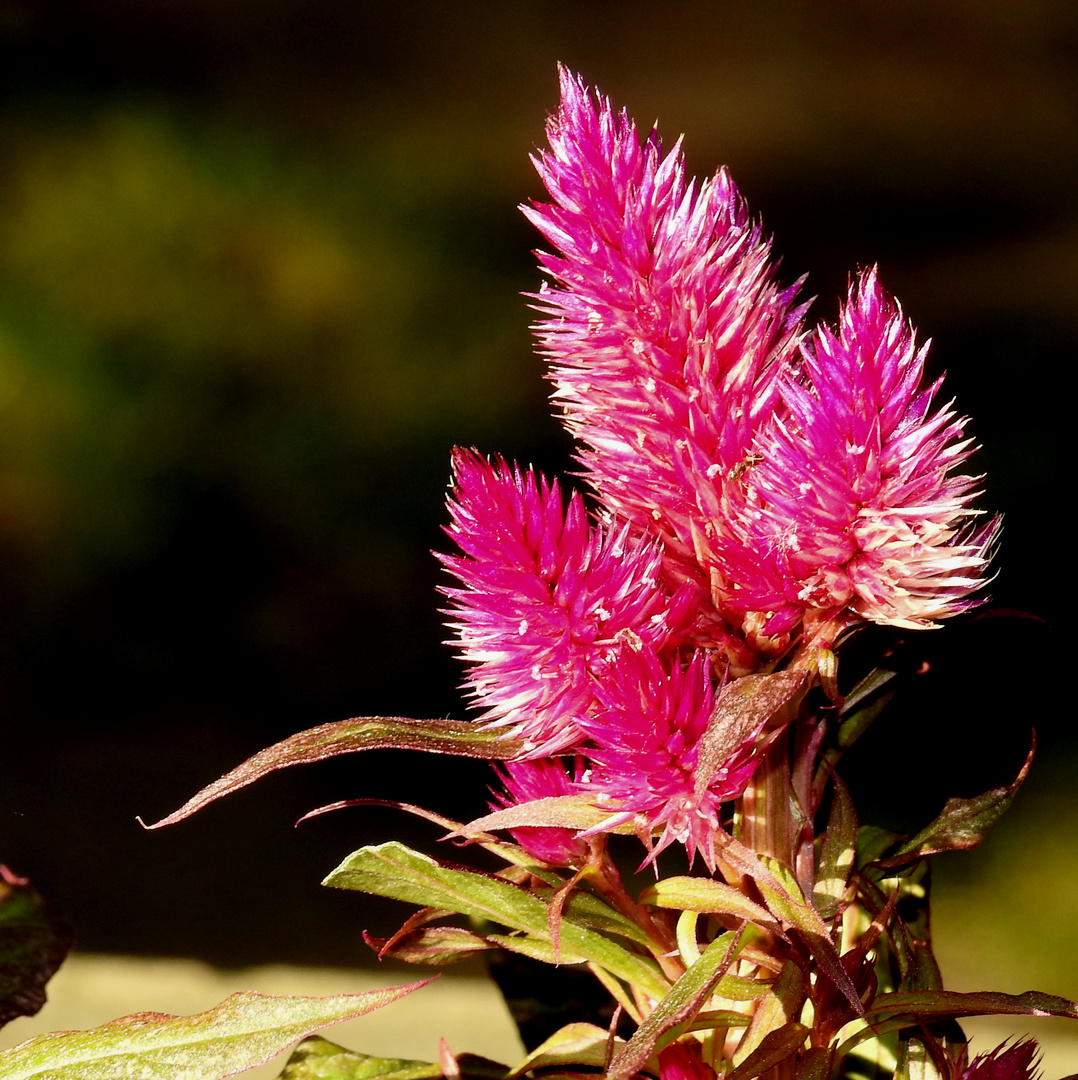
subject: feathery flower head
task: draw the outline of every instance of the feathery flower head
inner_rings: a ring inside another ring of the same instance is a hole
[[[742,477],[744,496],[734,524],[735,538],[722,545],[725,572],[740,585],[734,605],[746,612],[767,612],[767,633],[783,633],[805,618],[808,637],[825,627],[830,635],[854,621],[871,621],[909,628],[933,627],[936,620],[975,605],[969,595],[981,586],[996,523],[974,532],[969,526],[977,478],[953,472],[969,456],[971,440],[962,438],[965,422],[947,406],[931,409],[939,384],[921,386],[926,346],[918,347],[911,327],[870,270],[852,285],[836,333],[821,325],[803,347],[803,365],[787,370],[781,384],[782,411],[754,444],[758,463]]]
[[[1038,1045],[1032,1038],[1009,1045],[1009,1040],[1005,1041],[993,1050],[977,1056],[962,1073],[959,1080],[1035,1080],[1039,1075],[1038,1063],[1039,1057]]]
[[[642,146],[627,114],[615,115],[607,99],[591,97],[580,79],[561,70],[562,105],[548,126],[550,149],[533,159],[554,203],[521,208],[560,254],[539,253],[541,264],[554,282],[535,297],[543,318],[536,327],[568,429],[584,445],[581,460],[604,505],[640,532],[660,536],[666,549],[666,571],[676,580],[692,580],[702,595],[722,605],[729,589],[713,553],[725,531],[727,485],[750,451],[757,430],[777,406],[779,373],[796,355],[802,310],[793,306],[796,289],[775,286],[768,246],[725,170],[699,184],[686,180],[679,146],[665,156],[654,132]]]
[[[449,503],[452,524],[447,531],[465,554],[440,558],[465,587],[443,589],[453,602],[450,614],[462,657],[471,665],[467,678],[472,696],[483,709],[482,720],[505,727],[532,744],[528,756],[540,756],[570,747],[581,740],[578,723],[595,708],[595,687],[614,658],[625,648],[663,647],[687,621],[688,593],[670,596],[658,583],[661,552],[656,542],[632,539],[625,528],[591,526],[578,493],[564,507],[558,485],[500,461],[489,463],[476,453],[454,452],[455,489]]]
[[[984,577],[997,525],[972,527],[975,478],[954,472],[971,451],[962,420],[948,407],[930,408],[938,385],[921,387],[924,356],[902,314],[869,271],[852,288],[836,331],[821,326],[807,340],[794,288],[777,286],[768,246],[725,170],[699,184],[686,180],[679,147],[664,155],[655,133],[641,144],[632,121],[563,69],[561,106],[548,123],[549,148],[534,159],[552,201],[522,209],[556,250],[538,256],[552,283],[537,294],[538,336],[568,429],[579,440],[585,473],[609,513],[663,543],[665,580],[691,584],[698,596],[692,643],[716,650],[736,675],[783,651],[795,635],[827,643],[857,622],[872,621],[917,629],[971,606]]]
[[[508,761],[503,770],[496,770],[507,794],[495,793],[491,808],[495,809],[517,805],[539,799],[576,794],[574,782],[559,759],[546,758],[534,760]],[[587,840],[578,837],[575,830],[561,827],[523,826],[509,830],[518,843],[533,856],[552,866],[566,866],[582,863],[588,855]],[[581,770],[578,764],[575,779],[579,782]]]
[[[697,777],[701,741],[714,714],[715,696],[708,654],[701,649],[684,668],[676,656],[667,664],[650,648],[622,652],[611,667],[610,676],[597,690],[601,709],[580,723],[592,742],[580,750],[593,764],[580,788],[598,797],[599,804],[612,810],[604,828],[642,819],[648,834],[662,828],[662,834],[645,862],[650,862],[674,840],[684,844],[691,860],[698,851],[710,869],[714,869],[714,836],[719,827],[719,805],[741,794],[759,761],[755,732],[733,751],[702,789]]]

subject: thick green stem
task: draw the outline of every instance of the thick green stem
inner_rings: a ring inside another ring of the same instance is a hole
[[[797,845],[800,834],[800,824],[795,818],[789,759],[789,734],[784,732],[770,746],[739,802],[737,838],[752,850],[776,858],[789,867],[794,868]]]

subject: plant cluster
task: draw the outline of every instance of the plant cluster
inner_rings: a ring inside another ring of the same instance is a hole
[[[872,268],[856,275],[835,325],[811,325],[797,286],[779,285],[767,242],[725,170],[700,184],[686,178],[679,146],[665,153],[655,133],[641,141],[631,120],[563,70],[561,104],[535,163],[551,200],[523,208],[552,249],[538,256],[549,281],[535,296],[538,338],[563,420],[576,441],[590,500],[531,470],[458,449],[449,508],[449,622],[479,717],[471,721],[360,718],[307,730],[253,757],[157,825],[172,823],[274,769],[366,749],[397,747],[500,761],[490,814],[463,824],[408,806],[500,859],[502,870],[479,870],[390,843],[355,851],[324,882],[419,905],[395,935],[371,941],[381,955],[435,966],[494,952],[595,979],[604,1003],[551,1031],[517,1010],[529,1054],[512,1067],[445,1052],[438,1063],[375,1060],[312,1037],[296,1050],[285,1077],[457,1077],[700,1080],[821,1080],[894,1076],[909,1080],[1028,1080],[1037,1064],[1035,1043],[1005,1044],[971,1061],[958,1019],[980,1013],[1078,1016],[1075,1003],[1045,994],[959,993],[944,989],[928,931],[928,857],[975,846],[1012,800],[1030,764],[1009,784],[972,799],[950,799],[938,817],[911,839],[861,824],[838,764],[888,700],[893,671],[878,667],[843,694],[837,652],[868,623],[921,631],[978,604],[999,525],[972,507],[979,478],[964,471],[972,450],[963,419],[924,378],[925,347]],[[12,1052],[0,1076],[41,1075],[22,1064],[66,1051],[38,1041]],[[636,862],[652,876],[641,889],[624,866],[625,845],[638,843]],[[383,1002],[326,1005],[323,1024]],[[198,1029],[211,1033],[248,1007],[243,1001]],[[149,1028],[145,1053],[173,1037]]]

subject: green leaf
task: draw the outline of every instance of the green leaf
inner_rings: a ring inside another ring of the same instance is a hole
[[[903,838],[902,834],[898,834],[872,825],[861,825],[858,830],[856,861],[858,868],[863,869],[879,862],[887,850],[892,848]]]
[[[754,1052],[739,1065],[728,1075],[727,1080],[751,1080],[793,1056],[803,1045],[810,1032],[808,1028],[798,1022],[792,1022],[768,1033]]]
[[[748,1014],[729,1010],[710,1009],[700,1011],[694,1019],[684,1026],[684,1032],[707,1031],[713,1031],[719,1027],[747,1027],[752,1019]],[[726,976],[715,984],[712,991],[715,996],[723,996],[722,991]]]
[[[876,996],[866,1013],[866,1020],[871,1023],[899,1016],[938,1019],[980,1015],[998,1015],[1059,1016],[1078,1019],[1078,1003],[1053,995],[1032,991],[1014,995],[997,992],[979,992],[965,993],[941,990],[895,992]]]
[[[482,936],[465,929],[451,926],[419,929],[403,935],[400,940],[389,944],[390,939],[379,939],[366,936],[367,943],[378,951],[380,959],[387,957],[417,964],[446,965],[472,958],[493,947]]]
[[[615,933],[646,947],[650,944],[650,940],[642,928],[598,897],[590,893],[577,890],[572,892],[563,908],[563,916],[577,924],[604,933]],[[554,890],[535,888],[534,893],[548,903],[554,895]]]
[[[683,876],[674,876],[656,882],[646,887],[640,895],[640,902],[667,909],[727,914],[765,926],[773,926],[775,921],[771,913],[745,896],[741,891],[730,885],[712,879]]]
[[[431,1080],[442,1076],[441,1065],[407,1059],[378,1058],[346,1049],[319,1036],[313,1036],[304,1040],[297,1046],[280,1075],[278,1080]]]
[[[590,829],[625,816],[616,811],[594,805],[594,799],[583,795],[544,797],[506,807],[471,821],[460,829],[459,835],[470,837],[495,830],[523,827],[555,827],[579,830]],[[632,833],[631,823],[622,823],[604,831]]]
[[[852,872],[856,855],[857,837],[857,814],[847,788],[837,774],[832,774],[832,802],[827,826],[820,841],[813,898],[813,904],[823,919],[828,920],[837,915]]]
[[[356,890],[456,912],[523,931],[541,941],[550,942],[546,903],[527,890],[491,875],[445,866],[394,841],[383,845],[363,848],[346,858],[322,883],[332,887]],[[561,924],[560,942],[565,954],[591,961],[656,998],[663,996],[669,987],[654,960],[630,952],[607,937],[578,924],[567,914]]]
[[[813,1047],[803,1053],[797,1063],[794,1080],[830,1080],[832,1066],[832,1051],[821,1047]]]
[[[35,1015],[46,1001],[45,986],[65,958],[73,943],[73,931],[54,907],[40,896],[27,881],[0,864],[0,1027],[17,1017]]]
[[[673,1029],[692,1020],[711,995],[716,984],[736,957],[742,943],[742,933],[730,931],[712,940],[701,956],[674,985],[643,1021],[628,1043],[619,1051],[612,1061],[604,1080],[626,1080],[637,1075],[654,1053],[662,1037]]]
[[[706,731],[699,741],[695,785],[697,796],[705,791],[717,772],[741,744],[758,733],[773,716],[802,692],[808,680],[808,671],[789,670],[770,674],[749,675],[732,680],[724,686],[715,705]]]
[[[992,789],[972,799],[949,798],[939,816],[928,826],[900,848],[893,856],[878,861],[877,866],[887,869],[897,867],[935,853],[951,850],[968,850],[979,846],[987,832],[1010,806],[1032,763],[1036,740],[1014,781],[1009,785]]]
[[[324,760],[335,756],[367,750],[393,748],[487,759],[505,759],[515,757],[524,748],[522,743],[502,733],[471,722],[446,720],[421,720],[399,717],[362,717],[321,725],[299,733],[260,752],[199,792],[178,810],[146,828],[154,829],[180,821],[214,801],[241,788],[278,769]]]
[[[116,1080],[120,1077],[153,1077],[157,1080],[215,1080],[267,1062],[289,1045],[315,1030],[360,1016],[400,998],[431,981],[356,994],[327,997],[271,997],[250,992],[236,993],[206,1012],[180,1018],[158,1013],[134,1014],[90,1030],[56,1032],[36,1037],[0,1055],[0,1076],[5,1080]]]
[[[575,1022],[562,1027],[526,1056],[508,1075],[507,1080],[512,1080],[533,1069],[562,1065],[581,1065],[601,1068],[605,1066],[610,1032],[591,1023]],[[622,1039],[616,1039],[614,1045],[625,1045]]]
[[[556,956],[551,940],[528,935],[489,934],[486,940],[494,946],[552,965],[568,965],[584,963],[587,958],[565,947],[563,941]]]
[[[882,695],[877,692],[896,676],[896,672],[878,667],[862,679],[846,697],[838,713],[840,720],[835,729],[835,743],[825,754],[827,761],[833,766],[845,752],[864,734],[894,696],[894,689]]]
[[[738,1066],[748,1059],[763,1043],[767,1036],[783,1028],[796,1019],[804,1003],[806,992],[804,974],[794,962],[787,962],[771,990],[760,1000],[748,1029],[743,1036],[733,1056],[733,1065]]]
[[[352,1051],[317,1036],[312,1036],[298,1045],[277,1080],[434,1080],[443,1076],[442,1065],[407,1059],[380,1058]],[[466,1053],[455,1058],[462,1080],[503,1080],[507,1070],[504,1065],[476,1055]]]
[[[858,1015],[863,1015],[864,1009],[852,980],[842,964],[827,927],[816,910],[807,902],[793,873],[777,860],[766,856],[758,856],[759,861],[768,872],[754,878],[769,909],[786,924],[798,930],[820,968],[847,999]]]
[[[845,696],[844,702],[839,710],[839,716],[844,722],[849,720],[858,713],[866,701],[885,685],[896,677],[896,671],[883,668],[875,668],[856,684],[849,694]]]

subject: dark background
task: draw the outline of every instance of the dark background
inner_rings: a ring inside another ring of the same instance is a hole
[[[557,101],[556,61],[580,71],[647,127],[656,116],[668,143],[684,131],[690,170],[705,175],[724,162],[771,233],[786,281],[806,274],[817,317],[833,318],[850,272],[873,263],[933,347],[931,360],[983,445],[984,507],[1006,514],[993,601],[1044,619],[965,619],[911,641],[900,697],[850,759],[851,780],[872,821],[916,830],[952,794],[972,795],[1013,775],[1037,726],[1042,752],[1017,819],[1026,832],[951,872],[962,887],[1008,880],[1014,898],[1038,894],[1038,939],[1045,956],[1074,955],[1073,721],[1054,693],[1069,664],[1070,549],[1064,439],[1071,431],[1078,281],[1078,9],[1068,0],[733,3],[468,2],[368,4],[343,0],[106,0],[70,3],[0,0],[0,699],[3,719],[0,858],[61,901],[86,949],[200,957],[220,963],[365,961],[359,928],[387,929],[397,915],[317,884],[354,847],[400,836],[430,848],[439,832],[388,810],[350,810],[291,828],[309,807],[353,796],[400,798],[463,817],[484,811],[488,772],[482,764],[385,752],[281,773],[163,833],[140,830],[249,754],[301,728],[352,715],[465,716],[435,594],[449,448],[459,443],[563,472],[571,449],[549,412],[522,291],[537,288],[533,233],[514,207],[540,191],[527,159]],[[872,630],[844,662],[844,683],[894,636]],[[1042,843],[1040,859],[1016,885],[1012,853]],[[1054,889],[1065,900],[1049,918],[1042,901]]]

